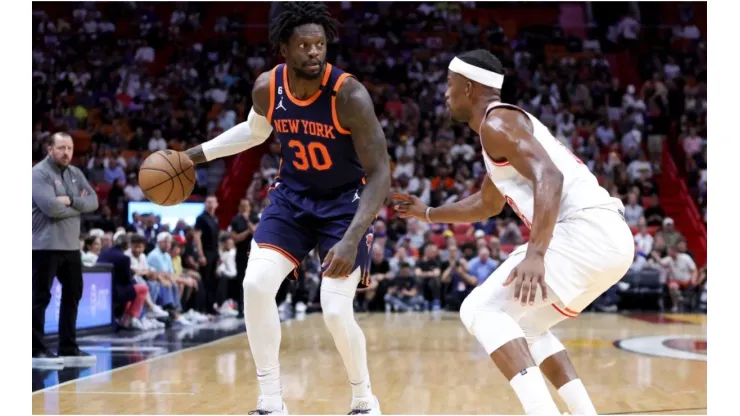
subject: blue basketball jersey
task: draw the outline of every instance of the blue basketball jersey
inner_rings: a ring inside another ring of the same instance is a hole
[[[356,153],[351,136],[351,132],[340,126],[336,110],[336,96],[342,82],[350,75],[327,63],[319,90],[312,96],[304,100],[300,100],[293,96],[288,85],[287,67],[283,64],[277,66],[271,71],[270,86],[270,107],[267,116],[281,145],[281,162],[277,182],[300,194],[321,198],[332,197],[362,185],[365,175]]]

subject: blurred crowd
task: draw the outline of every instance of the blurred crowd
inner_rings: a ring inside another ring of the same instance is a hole
[[[485,173],[479,140],[467,125],[452,123],[445,111],[446,65],[457,52],[483,47],[493,50],[507,69],[502,97],[536,116],[596,175],[603,187],[626,204],[625,216],[635,233],[636,254],[632,272],[640,273],[644,267],[659,270],[673,309],[700,307],[707,269],[698,269],[682,235],[660,207],[657,177],[662,171],[662,155],[673,128],[677,129],[691,191],[706,222],[706,46],[690,12],[683,13],[678,27],[645,29],[637,16],[629,10],[594,29],[583,39],[565,36],[557,27],[548,29],[546,40],[574,52],[553,59],[543,52],[542,35],[525,29],[509,39],[501,22],[492,21],[482,26],[461,17],[474,3],[458,3],[342,3],[340,39],[330,47],[329,61],[359,78],[369,90],[386,137],[392,161],[393,190],[414,194],[431,206],[457,201],[476,192]],[[241,23],[229,15],[216,18],[213,39],[201,41],[191,37],[205,23],[206,3],[177,3],[169,16],[159,16],[151,4],[129,2],[106,6],[104,14],[95,2],[73,5],[67,15],[53,20],[42,11],[34,11],[33,85],[34,103],[33,159],[45,157],[44,139],[56,130],[75,132],[76,160],[102,198],[100,211],[87,219],[83,258],[92,263],[101,250],[116,249],[119,238],[126,241],[132,269],[149,288],[142,316],[156,317],[158,305],[177,312],[173,319],[195,320],[238,309],[240,284],[208,284],[216,268],[231,270],[230,256],[235,258],[233,278],[240,282],[249,237],[268,201],[266,192],[279,167],[280,144],[272,142],[240,206],[240,212],[227,230],[204,231],[206,222],[190,226],[182,222],[171,230],[153,215],[136,215],[128,222],[128,202],[145,199],[135,180],[138,165],[150,150],[188,148],[218,135],[244,119],[254,78],[275,64],[266,44],[244,42]],[[377,219],[370,288],[360,291],[356,303],[358,310],[455,310],[470,291],[485,280],[515,246],[527,242],[529,231],[508,206],[501,215],[480,223],[454,226],[399,219],[387,205]],[[313,253],[300,265],[300,282],[286,282],[278,297],[284,311],[304,312],[318,307],[319,264]],[[632,55],[642,83],[626,83],[617,78],[604,53],[625,50]],[[220,161],[199,168],[197,194],[203,197],[214,193],[226,168]],[[592,306],[598,310],[616,310],[624,285],[615,287]],[[174,272],[155,261],[156,269],[150,276],[133,269],[145,263],[152,269],[151,257],[172,259]],[[171,287],[178,288],[179,304],[166,295]]]

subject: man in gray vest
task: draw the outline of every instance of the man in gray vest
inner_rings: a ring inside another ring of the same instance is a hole
[[[76,167],[70,165],[73,153],[73,140],[67,133],[56,133],[49,138],[47,157],[32,168],[32,239],[33,299],[32,325],[33,329],[33,366],[78,366],[95,365],[95,356],[80,351],[76,341],[76,323],[79,303],[83,289],[81,256],[79,244],[81,214],[95,211],[98,207],[98,198],[81,171]],[[62,286],[62,293],[59,317],[59,343],[58,356],[48,350],[44,344],[44,331],[45,311],[51,299],[51,288],[55,275]]]

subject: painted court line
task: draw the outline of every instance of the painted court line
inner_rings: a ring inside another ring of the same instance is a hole
[[[81,394],[108,395],[133,395],[140,396],[147,395],[170,396],[192,396],[196,393],[188,392],[167,392],[145,391],[137,392],[139,391],[131,391],[127,392],[123,391],[56,391],[54,392],[48,392],[51,394],[72,394],[76,395]]]
[[[134,363],[130,364],[110,370],[108,370],[83,377],[71,380],[33,392],[32,396],[51,390],[58,389],[63,386],[99,376],[107,374],[112,374],[122,370],[140,365],[145,363],[149,363],[188,351],[197,350],[201,348],[211,346],[245,334],[245,332],[240,332],[240,333],[227,336],[226,337],[196,346],[182,349],[153,357]]]

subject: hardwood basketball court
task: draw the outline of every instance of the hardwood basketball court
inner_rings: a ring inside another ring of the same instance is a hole
[[[33,414],[245,414],[255,407],[258,390],[253,361],[241,322],[231,323],[230,332],[206,327],[189,330],[196,340],[173,352],[158,347],[182,338],[171,330],[152,339],[137,340],[117,350],[115,342],[81,338],[82,348],[93,352],[108,349],[114,354],[138,354],[142,361],[108,371],[104,370],[66,382],[59,384],[44,378],[47,388],[33,388]],[[565,345],[600,414],[707,414],[706,316],[701,315],[658,315],[631,316],[607,314],[585,314],[579,318],[561,323],[554,331]],[[432,314],[362,314],[357,317],[367,337],[370,372],[374,393],[379,397],[383,414],[521,414],[522,410],[512,390],[473,337],[466,332],[455,313]],[[319,313],[300,321],[284,321],[281,354],[281,370],[285,397],[291,414],[346,414],[349,409],[350,389],[342,363]],[[198,331],[207,331],[215,341],[204,344],[197,343]],[[565,405],[557,398],[561,412],[567,411]]]

